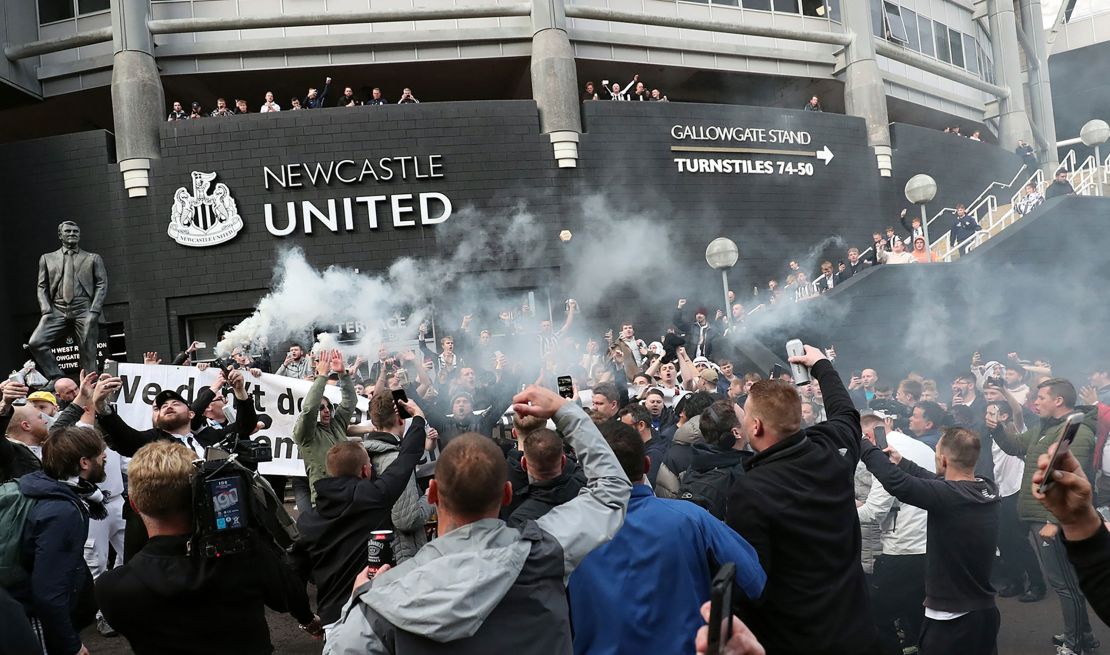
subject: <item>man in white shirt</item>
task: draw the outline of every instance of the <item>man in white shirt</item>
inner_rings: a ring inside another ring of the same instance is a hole
[[[882,554],[876,557],[872,579],[872,606],[883,652],[901,652],[904,647],[916,645],[924,615],[927,512],[920,508],[897,502],[876,478],[865,501],[856,508],[861,523],[872,521],[881,523]],[[864,437],[875,444],[875,428],[885,429],[887,443],[906,458],[931,472],[935,472],[935,453],[927,444],[893,429],[891,422],[875,414],[867,414],[860,419]],[[895,619],[900,621],[906,643],[900,644],[894,624]]]
[[[260,113],[268,113],[281,111],[281,107],[274,100],[274,94],[268,90],[265,95],[265,101],[260,110]]]

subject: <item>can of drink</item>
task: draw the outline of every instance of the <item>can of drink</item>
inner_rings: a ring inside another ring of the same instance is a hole
[[[384,565],[394,566],[395,562],[392,548],[393,530],[378,530],[372,532],[367,545],[369,576],[371,580]]]

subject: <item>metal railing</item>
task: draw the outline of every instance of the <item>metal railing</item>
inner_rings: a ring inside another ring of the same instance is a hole
[[[974,216],[979,227],[977,231],[958,243],[952,244],[952,230],[947,231],[929,246],[938,261],[951,262],[961,254],[966,254],[998,234],[1021,218],[1022,214],[1017,211],[1026,186],[1032,184],[1036,192],[1043,194],[1052,182],[1045,178],[1043,171],[1037,169],[1019,188],[1011,197],[1008,205],[999,206],[995,194],[980,195],[980,199],[967,209],[967,214]],[[1073,149],[1061,162],[1054,172],[1065,171],[1077,195],[1102,195],[1103,187],[1110,175],[1110,155],[1100,164],[1092,154],[1080,164]],[[942,210],[931,221],[947,210]]]

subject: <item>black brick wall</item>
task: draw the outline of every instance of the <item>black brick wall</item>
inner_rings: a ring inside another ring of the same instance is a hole
[[[581,136],[579,168],[558,169],[547,136],[539,133],[536,105],[529,101],[444,103],[296,112],[164,125],[162,159],[154,164],[149,198],[127,200],[113,153],[111,134],[100,131],[0,146],[0,200],[4,209],[4,275],[10,321],[0,321],[0,367],[7,367],[21,356],[11,345],[28,336],[38,317],[34,288],[38,254],[57,248],[55,228],[59,220],[74,218],[84,227],[83,246],[104,256],[111,279],[107,318],[126,322],[129,352],[178,349],[183,341],[179,316],[247,309],[270,287],[272,264],[282,247],[298,245],[315,266],[336,264],[380,272],[402,254],[432,257],[443,250],[435,227],[367,230],[357,211],[355,232],[334,234],[318,228],[313,234],[276,238],[264,229],[263,204],[272,202],[283,218],[285,200],[323,200],[358,195],[441,192],[454,202],[454,220],[480,220],[492,230],[521,202],[551,230],[551,244],[565,227],[586,239],[599,224],[596,203],[584,208],[583,199],[601,198],[603,211],[617,219],[646,215],[673,236],[669,256],[685,272],[662,286],[649,278],[643,286],[716,301],[721,281],[704,263],[704,247],[714,236],[728,235],[740,245],[741,262],[731,276],[733,289],[745,289],[779,275],[789,257],[842,257],[843,249],[807,252],[833,235],[847,244],[866,244],[872,230],[901,208],[889,189],[898,181],[879,179],[860,119],[835,114],[698,104],[587,103],[583,109],[587,132]],[[807,130],[814,136],[810,149],[827,145],[836,156],[827,167],[811,158],[773,156],[766,159],[815,163],[814,176],[679,174],[673,162],[671,128],[673,124],[739,126]],[[441,153],[444,179],[266,191],[261,167],[281,164]],[[188,248],[174,243],[166,234],[174,190],[190,186],[191,171],[217,172],[234,196],[246,226],[232,242],[209,248]],[[943,189],[974,197],[988,179],[1012,176],[998,150],[980,143],[960,154],[958,167],[953,167],[948,136],[929,131],[908,135],[898,126],[897,174],[908,177],[909,159],[929,163]],[[546,270],[521,271],[520,285],[547,284],[555,297],[575,290]],[[556,268],[567,248],[553,249],[542,255]],[[663,243],[657,252],[644,252],[644,258],[662,257]],[[479,213],[465,217],[460,212],[469,205]],[[648,311],[637,320],[663,318]],[[602,307],[594,318],[609,318]]]

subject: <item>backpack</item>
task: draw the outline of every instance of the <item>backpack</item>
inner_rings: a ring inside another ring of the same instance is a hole
[[[22,543],[23,528],[36,501],[23,495],[19,489],[18,482],[13,480],[0,484],[0,588],[9,588],[28,579],[28,573],[22,565]]]
[[[692,468],[688,469],[679,476],[679,486],[676,498],[692,502],[707,510],[711,514],[719,519],[724,520],[727,506],[727,495],[736,477],[734,467],[718,467],[705,471],[696,471]]]

